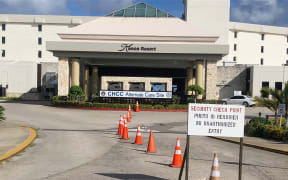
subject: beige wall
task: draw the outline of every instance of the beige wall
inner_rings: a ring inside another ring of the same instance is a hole
[[[151,91],[151,83],[167,83],[167,91],[172,91],[172,78],[166,78],[140,77],[133,77],[115,76],[102,76],[101,79],[101,90],[108,90],[108,82],[123,82],[123,90],[128,91],[129,89],[129,83],[134,82],[144,82],[145,84],[145,91]]]

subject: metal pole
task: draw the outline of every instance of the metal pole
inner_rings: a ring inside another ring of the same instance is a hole
[[[190,147],[189,149],[190,145],[190,137],[191,136],[187,135],[186,146],[187,149],[185,150],[187,151],[186,154],[186,165],[185,176],[185,180],[188,180],[189,178],[189,151]]]
[[[186,146],[183,158],[182,164],[179,175],[178,180],[181,180],[182,178],[183,171],[186,159],[187,147],[188,146]]]
[[[242,168],[243,154],[243,138],[244,137],[240,138],[240,145],[239,160],[239,173],[238,180],[242,180]]]

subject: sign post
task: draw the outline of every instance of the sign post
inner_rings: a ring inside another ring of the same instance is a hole
[[[286,104],[279,104],[278,109],[278,115],[280,115],[279,126],[281,129],[281,124],[282,116],[284,116],[285,118],[286,112]],[[276,122],[276,119],[275,120]]]
[[[185,151],[183,164],[181,168],[179,176],[179,180],[181,179],[182,174],[185,161],[186,161],[186,173],[185,180],[188,180],[189,164],[189,146],[190,140],[189,136],[193,135],[196,136],[207,136],[230,137],[237,137],[241,138],[240,141],[239,164],[239,180],[243,179],[242,178],[242,170],[243,148],[244,126],[245,108],[244,106],[236,105],[224,105],[202,104],[189,104],[188,108],[187,135],[187,142]]]

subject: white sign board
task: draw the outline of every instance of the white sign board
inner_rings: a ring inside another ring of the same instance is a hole
[[[234,96],[241,96],[242,95],[242,91],[234,91]]]
[[[129,91],[100,91],[100,97],[115,97],[138,98],[172,98],[172,93],[170,92],[153,92]]]
[[[285,116],[286,112],[286,104],[279,104],[278,109],[278,115],[280,115]]]
[[[238,105],[225,105],[203,104],[194,104],[190,103],[188,109],[188,135],[205,136],[211,136],[234,137],[244,137],[244,125],[245,107]]]

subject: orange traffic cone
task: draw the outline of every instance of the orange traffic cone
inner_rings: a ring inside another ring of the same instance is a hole
[[[127,122],[131,122],[129,114],[129,110],[127,113]]]
[[[136,134],[136,138],[134,144],[142,144],[142,137],[141,133],[140,124],[138,124],[138,128]]]
[[[150,130],[150,134],[149,141],[147,149],[147,153],[155,153],[156,151],[154,140],[153,134],[152,130]]]
[[[136,101],[136,105],[135,112],[139,112],[140,110],[139,111],[139,106],[138,101]]]
[[[213,163],[211,171],[210,179],[208,180],[220,180],[220,175],[219,164],[217,155],[215,152],[214,156]]]
[[[124,130],[122,135],[122,139],[129,139],[128,136],[128,130],[127,123],[127,119],[124,119]]]
[[[120,115],[120,119],[119,124],[118,131],[117,135],[122,135],[123,133],[124,125],[124,121],[122,117],[122,115]]]
[[[172,164],[169,166],[173,167],[177,167],[178,168],[182,166],[182,157],[180,143],[180,139],[181,138],[177,137],[175,149],[173,160]]]
[[[128,115],[130,118],[131,119],[132,119],[131,106],[129,104]]]
[[[124,122],[126,118],[127,121],[126,113],[124,113],[123,116]]]

